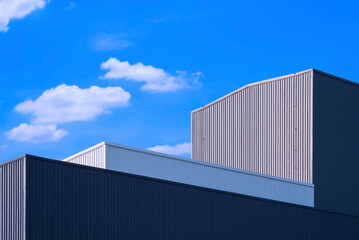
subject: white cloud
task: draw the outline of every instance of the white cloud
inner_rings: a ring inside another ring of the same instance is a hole
[[[70,5],[63,10],[66,11],[76,8],[76,4],[72,2],[70,2]]]
[[[27,100],[19,104],[15,107],[15,111],[25,114],[32,114],[31,124],[23,123],[9,131],[5,133],[9,139],[18,141],[35,143],[48,142],[54,142],[64,137],[68,132],[63,129],[57,129],[57,124],[76,121],[88,121],[102,114],[109,112],[110,108],[127,106],[131,95],[120,87],[112,87],[102,88],[95,86],[86,89],[82,89],[76,86],[70,86],[63,84],[53,88],[46,90],[40,97],[35,100]]]
[[[185,143],[174,145],[176,146],[162,145],[158,145],[154,147],[146,148],[149,150],[164,153],[174,155],[184,155],[191,154],[191,143],[189,143],[185,142]]]
[[[103,33],[99,33],[94,37],[90,40],[90,46],[93,50],[102,52],[106,51],[110,51],[124,49],[134,44],[130,41],[122,38],[121,36],[108,34]]]
[[[63,129],[57,129],[57,128],[55,124],[45,125],[33,125],[24,123],[20,124],[20,125],[5,133],[9,139],[24,142],[38,143],[45,142],[53,142],[57,141],[65,136],[68,132]]]
[[[169,92],[188,87],[192,84],[198,83],[198,79],[203,74],[200,72],[195,73],[188,77],[186,71],[177,71],[177,75],[173,76],[166,72],[160,68],[156,68],[150,65],[145,65],[140,62],[132,65],[127,61],[122,62],[115,58],[109,58],[106,62],[101,63],[101,69],[109,71],[99,78],[110,79],[123,79],[130,80],[138,82],[144,82],[145,84],[141,87],[143,91],[160,92]]]
[[[24,114],[31,114],[32,116],[31,122],[34,124],[54,124],[78,121],[87,121],[93,119],[101,114],[109,112],[109,109],[115,107],[122,107],[128,105],[131,95],[120,87],[112,87],[102,88],[95,86],[86,89],[82,89],[76,86],[70,86],[63,84],[62,85],[46,90],[40,97],[35,100],[27,100],[19,104],[15,107],[15,111]]]
[[[0,1],[0,31],[6,32],[9,28],[8,25],[11,19],[19,19],[23,18],[35,10],[44,8],[47,2],[49,1],[43,0],[4,0]]]

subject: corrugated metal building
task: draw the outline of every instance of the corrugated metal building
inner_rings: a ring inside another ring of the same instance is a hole
[[[0,165],[0,240],[97,239],[359,239],[359,145],[359,84],[312,69],[303,72],[248,85],[192,113],[192,131],[193,157],[201,161],[187,159],[107,142],[101,143],[61,161],[26,155]]]
[[[211,103],[192,112],[192,158],[197,160],[226,166],[314,184],[315,188],[315,207],[328,210],[359,216],[359,174],[359,100],[359,84],[313,69],[309,70],[247,85]]]
[[[218,190],[263,198],[314,207],[314,185],[286,179],[261,174],[198,161],[188,159],[141,149],[108,142],[103,142],[63,160],[64,161],[129,173],[153,178],[181,183]]]
[[[26,170],[25,161],[23,157],[14,160],[0,165],[0,239],[5,240],[9,239],[22,240],[26,239],[25,235],[26,221],[25,215],[26,206],[25,202],[26,192]]]
[[[272,79],[247,85],[207,105],[192,112],[192,158],[198,160],[227,166],[308,183],[312,183],[312,152],[313,138],[312,134],[313,78],[313,71],[309,70],[300,73]]]
[[[115,239],[359,239],[359,221],[357,217],[323,211],[308,207],[268,200],[183,184],[82,165],[25,155],[17,159],[0,165],[1,179],[1,203],[0,233],[1,239],[53,240],[62,239],[70,240]]]

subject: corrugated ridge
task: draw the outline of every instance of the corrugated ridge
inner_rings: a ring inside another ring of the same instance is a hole
[[[204,106],[197,109],[191,111],[191,113],[193,113],[201,110],[208,107],[231,96],[232,95],[236,94],[236,93],[245,89],[251,87],[263,84],[267,84],[265,83],[281,80],[287,78],[293,77],[297,75],[304,74],[304,73],[316,71],[321,73],[323,74],[327,74],[324,72],[322,72],[313,68],[311,69],[306,70],[299,72],[290,74],[282,76],[264,80],[248,84],[226,95]],[[338,78],[344,81],[351,82],[347,80],[339,77],[336,78]],[[335,77],[337,76],[332,75],[330,75]]]
[[[299,74],[295,74],[249,85],[216,101],[197,111],[192,112],[192,158],[198,160],[261,173],[308,183],[312,183],[312,105],[313,70],[308,70]]]
[[[8,239],[25,240],[25,170],[24,157],[14,160],[13,160],[1,165],[0,166],[0,239]]]
[[[63,161],[68,162],[79,164],[96,167],[100,168],[104,168],[106,167],[105,154],[106,149],[105,148],[105,143],[103,142],[101,143],[96,145],[79,153],[72,156],[63,160]]]

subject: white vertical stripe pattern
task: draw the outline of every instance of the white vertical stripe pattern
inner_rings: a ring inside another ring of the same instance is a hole
[[[312,102],[313,70],[303,72],[248,85],[204,107],[192,112],[192,158],[198,160],[284,178],[308,183],[312,183]]]
[[[17,239],[21,240],[25,239],[25,171],[24,158],[10,162],[0,166],[0,239]]]
[[[106,169],[143,176],[201,187],[241,194],[291,203],[308,206],[314,206],[314,185],[256,173],[203,162],[151,151],[107,142],[103,142],[64,160],[71,163],[73,159],[77,159],[82,156],[80,163],[84,165],[93,166],[94,155],[99,161],[98,154],[94,154],[100,147],[105,149],[105,153],[104,164]]]
[[[100,145],[91,151],[84,152],[79,154],[75,154],[77,155],[64,160],[65,161],[78,164],[84,165],[101,168],[106,168],[105,153],[105,146],[104,144],[100,144]]]

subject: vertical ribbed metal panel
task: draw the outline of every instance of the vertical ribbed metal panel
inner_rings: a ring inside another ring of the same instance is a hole
[[[224,192],[138,176],[75,164],[38,158],[30,156],[27,160],[27,240],[73,240],[84,239],[88,240],[111,239],[273,239],[358,239],[359,233],[359,222],[357,217],[332,213],[298,205],[288,204]]]
[[[281,178],[273,177],[251,172],[215,165],[178,157],[129,147],[110,143],[106,143],[106,169],[107,169],[144,176],[202,187],[247,195],[291,203],[308,206],[314,206],[314,187],[313,185],[300,182],[296,182]]]
[[[355,83],[315,70],[314,73],[314,112],[313,145],[314,149],[313,156],[313,182],[315,185],[315,206],[321,209],[359,216],[359,84]]]
[[[248,85],[204,107],[192,112],[192,158],[198,160],[261,173],[308,183],[312,183],[312,101],[313,71],[309,70],[304,72]]]
[[[92,166],[93,161],[90,156],[98,156],[90,152],[97,151],[100,146],[105,148],[105,168],[111,170],[144,176],[202,187],[247,195],[302,205],[309,206],[314,206],[314,185],[295,181],[282,178],[274,177],[252,172],[202,162],[170,155],[127,146],[108,142],[102,142],[79,153],[64,160],[68,162],[77,157],[86,154],[88,158],[83,158],[82,165]]]
[[[14,240],[25,240],[25,161],[23,157],[19,159],[0,165],[0,239],[5,240],[9,239]]]
[[[63,160],[68,162],[85,165],[95,167],[101,168],[105,168],[106,167],[105,154],[105,146],[102,142],[92,148],[90,151],[86,151],[75,154],[75,155]]]

